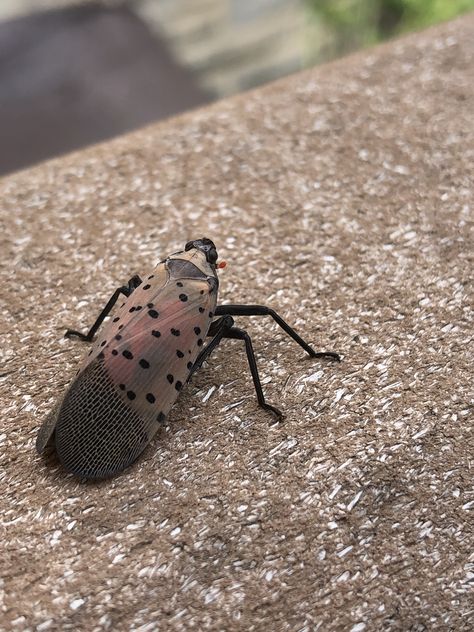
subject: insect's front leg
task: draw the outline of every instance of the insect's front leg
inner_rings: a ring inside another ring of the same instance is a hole
[[[121,294],[125,295],[127,298],[142,282],[141,278],[137,275],[135,275],[128,281],[128,285],[119,287],[115,291],[98,317],[95,322],[89,330],[87,335],[75,330],[69,329],[65,332],[65,337],[76,337],[84,341],[88,342],[92,341],[96,332],[106,317],[110,312]]]
[[[260,305],[219,305],[215,311],[215,315],[250,316],[260,316],[267,315],[271,316],[280,327],[308,353],[311,357],[318,358],[329,358],[340,362],[340,355],[334,352],[317,352],[297,334],[295,330],[278,314],[272,309],[268,307]]]
[[[236,327],[232,327],[225,331],[223,335],[224,338],[243,340],[245,343],[247,357],[257,397],[258,403],[262,408],[272,413],[280,420],[284,418],[283,413],[277,408],[267,403],[265,399],[259,375],[251,339],[247,332]]]
[[[213,338],[199,354],[188,376],[188,382],[192,375],[201,367],[205,360],[209,358],[209,357],[218,345],[227,332],[232,328],[234,321],[231,316],[223,316],[211,324],[207,335]]]

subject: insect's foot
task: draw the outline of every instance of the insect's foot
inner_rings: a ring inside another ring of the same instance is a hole
[[[65,332],[65,333],[64,337],[69,338],[77,337],[79,339],[86,342],[90,342],[91,338],[87,335],[75,330],[69,329]]]
[[[319,358],[330,359],[339,362],[341,361],[341,357],[338,353],[334,352],[317,352],[319,353],[315,353],[310,357]]]
[[[278,421],[282,421],[284,418],[284,414],[277,408],[269,404],[264,403],[266,404],[261,404],[261,407],[265,410],[271,413],[275,416]]]

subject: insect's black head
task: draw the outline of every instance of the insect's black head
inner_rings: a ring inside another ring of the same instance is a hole
[[[185,251],[188,251],[194,248],[201,250],[205,255],[207,260],[210,264],[215,266],[218,258],[218,254],[216,248],[214,244],[210,239],[206,238],[201,238],[203,239],[194,240],[187,243],[185,247]]]

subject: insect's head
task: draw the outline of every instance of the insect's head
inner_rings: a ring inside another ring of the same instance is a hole
[[[210,239],[206,238],[201,239],[193,240],[188,242],[185,247],[185,251],[188,251],[192,249],[196,249],[199,250],[205,254],[207,262],[213,266],[217,263],[218,255],[216,248],[214,244]]]

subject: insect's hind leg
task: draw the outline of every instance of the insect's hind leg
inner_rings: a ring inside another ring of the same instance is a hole
[[[204,362],[213,352],[219,344],[223,337],[225,337],[225,333],[232,328],[234,321],[231,316],[224,316],[213,322],[212,322],[207,335],[212,337],[212,339],[200,353],[189,373],[187,381],[189,381],[194,373],[201,367]]]
[[[89,342],[92,341],[96,332],[117,301],[121,293],[127,297],[143,282],[138,275],[134,275],[128,282],[129,285],[118,287],[115,291],[98,317],[95,322],[89,330],[87,335],[75,330],[69,329],[65,332],[65,337],[76,337],[83,341]]]
[[[222,337],[230,339],[244,340],[245,344],[247,357],[257,397],[258,403],[262,408],[271,412],[280,420],[284,417],[283,413],[275,407],[267,403],[265,399],[260,379],[251,339],[246,331],[233,326],[229,329],[225,330]]]
[[[248,316],[260,316],[267,315],[271,316],[280,327],[312,357],[317,358],[329,358],[340,362],[340,355],[334,352],[317,352],[297,334],[295,330],[277,313],[272,309],[268,307],[260,305],[232,305],[221,305],[216,307],[215,315]]]

